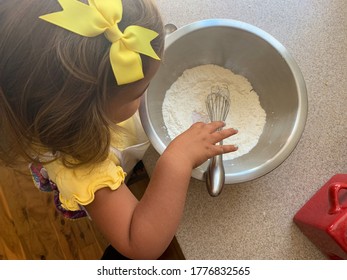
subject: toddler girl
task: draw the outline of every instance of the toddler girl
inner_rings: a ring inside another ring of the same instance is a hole
[[[125,184],[126,175],[143,155],[149,144],[139,122],[137,113],[140,99],[160,65],[165,36],[160,14],[151,0],[91,0],[87,1],[67,0],[0,0],[0,129],[1,133],[0,148],[0,158],[4,163],[15,164],[20,161],[28,161],[36,185],[42,190],[54,191],[56,207],[68,218],[77,218],[88,215],[116,250],[129,259],[156,259],[164,252],[174,235],[182,214],[192,170],[212,156],[237,150],[233,145],[214,145],[237,132],[233,129],[216,130],[224,126],[224,122],[197,123],[171,142],[157,162],[149,184],[140,202],[135,198]]]

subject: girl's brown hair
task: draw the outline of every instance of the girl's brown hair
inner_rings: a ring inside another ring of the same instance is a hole
[[[0,1],[0,159],[8,164],[20,159],[28,161],[38,161],[38,156],[48,152],[62,159],[66,166],[98,162],[103,160],[108,156],[110,141],[109,121],[104,110],[112,87],[112,93],[118,88],[109,60],[110,42],[102,35],[92,38],[83,37],[39,19],[39,16],[61,10],[60,6],[56,0],[16,0]],[[123,17],[119,25],[121,30],[130,25],[138,25],[157,31],[159,35],[152,43],[153,48],[159,55],[163,48],[164,35],[162,22],[159,12],[151,0],[123,0]],[[152,59],[141,55],[145,74]]]

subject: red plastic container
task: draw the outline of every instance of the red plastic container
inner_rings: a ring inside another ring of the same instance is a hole
[[[297,212],[293,219],[295,223],[306,236],[330,259],[347,259],[347,174],[336,174]]]

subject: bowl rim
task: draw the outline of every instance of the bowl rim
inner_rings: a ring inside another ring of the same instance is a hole
[[[253,180],[265,175],[280,166],[289,156],[292,153],[299,142],[304,130],[306,124],[308,111],[308,101],[306,84],[302,73],[296,61],[286,48],[276,39],[271,35],[265,31],[255,26],[245,22],[229,19],[205,19],[188,24],[181,27],[166,36],[165,46],[165,50],[171,46],[177,40],[191,32],[206,28],[217,27],[229,27],[251,33],[256,36],[265,41],[275,49],[283,58],[293,75],[298,94],[298,105],[297,116],[293,125],[292,132],[290,136],[276,155],[257,167],[247,170],[230,174],[226,174],[225,179],[225,184],[232,184],[246,182]],[[166,146],[156,134],[152,123],[150,119],[147,105],[148,101],[147,90],[141,101],[139,111],[142,124],[152,145],[156,151],[161,155],[164,151]],[[205,175],[200,166],[194,169],[191,176],[200,180],[205,180]]]

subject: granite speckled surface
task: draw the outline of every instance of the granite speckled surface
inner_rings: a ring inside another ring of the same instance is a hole
[[[334,174],[347,172],[347,2],[343,0],[294,0],[288,1],[266,0],[226,0],[222,1],[192,0],[187,1],[179,0],[171,1],[157,0],[166,23],[173,23],[179,27],[192,22],[209,18],[226,18],[243,21],[254,25],[264,30],[273,36],[285,46],[297,62],[305,78],[308,94],[309,107],[307,123],[302,137],[295,150],[280,166],[268,174],[253,181],[234,185],[227,185],[219,197],[213,198],[208,195],[204,182],[192,179],[190,185],[183,219],[178,229],[177,238],[187,259],[325,259],[318,249],[303,235],[293,223],[292,219],[295,214]],[[153,168],[158,155],[154,149],[150,148],[145,157],[144,162],[149,174]]]

